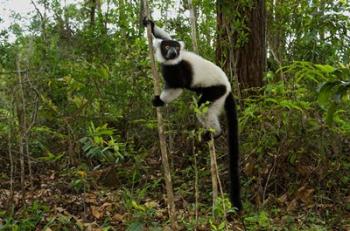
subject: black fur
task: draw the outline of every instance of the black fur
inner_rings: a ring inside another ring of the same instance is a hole
[[[207,87],[198,87],[192,86],[193,78],[193,72],[191,64],[187,61],[183,60],[177,64],[171,65],[162,64],[161,67],[163,77],[165,81],[165,88],[184,88],[196,92],[200,97],[198,102],[199,106],[207,101],[212,102],[220,98],[226,93],[227,89],[225,85],[218,85]],[[230,200],[234,207],[241,211],[242,205],[240,193],[240,183],[239,154],[238,125],[235,102],[231,92],[226,98],[224,107],[226,112],[228,124],[229,135],[228,140],[229,146],[229,150],[230,188]],[[152,102],[155,106],[159,105],[163,106],[164,102],[157,95]],[[154,33],[154,23],[150,19],[147,23],[151,24],[153,35]]]
[[[213,134],[209,131],[208,131],[204,133],[202,137],[201,137],[204,142],[207,142],[211,140],[211,135]],[[220,133],[219,134],[214,136],[213,138],[215,139],[219,138],[222,134],[222,132]]]
[[[157,95],[155,96],[154,97],[152,101],[153,106],[158,107],[163,106],[166,104],[161,100],[159,95]]]
[[[154,35],[154,29],[155,23],[151,20],[150,20],[146,17],[144,17],[143,20],[143,26],[146,27],[150,24],[151,26],[152,32]]]
[[[205,87],[191,88],[189,89],[195,92],[199,95],[200,95],[200,98],[198,102],[198,106],[200,106],[204,103],[208,101],[208,102],[212,102],[218,99],[223,96],[226,92],[226,86],[224,85],[215,85],[217,86]]]
[[[183,60],[177,64],[173,65],[165,65],[163,64],[161,65],[162,73],[167,88],[184,88],[189,89],[191,85],[193,73],[191,65],[186,61]]]
[[[181,47],[180,43],[174,40],[163,40],[161,43],[160,47],[162,56],[167,60],[176,58],[180,53],[180,47]],[[170,56],[169,53],[172,52],[173,52],[174,56]]]
[[[155,29],[155,23],[151,20],[150,20],[146,17],[144,17],[142,22],[144,27],[147,27],[149,25],[151,26],[151,30],[154,37],[160,39],[170,39],[168,38],[163,37],[159,34],[155,33],[154,27]]]
[[[193,73],[191,65],[187,61],[183,60],[177,64],[173,65],[168,65],[162,64],[161,66],[162,70],[162,74],[165,81],[166,88],[184,88],[196,92],[200,97],[198,104],[199,106],[207,101],[212,102],[218,99],[226,93],[226,86],[223,85],[219,85],[207,87],[192,87]]]
[[[242,208],[242,205],[240,193],[240,171],[239,164],[240,160],[239,153],[239,147],[238,126],[238,122],[235,101],[231,93],[227,97],[225,101],[225,105],[224,105],[227,117],[228,124],[228,128],[229,158],[229,171],[231,183],[230,188],[230,200],[234,207],[236,207],[239,212]]]

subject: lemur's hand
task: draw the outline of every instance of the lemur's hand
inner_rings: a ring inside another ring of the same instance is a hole
[[[144,27],[148,27],[146,26],[151,25],[153,27],[154,26],[154,22],[146,17],[143,18],[143,23]]]
[[[158,107],[164,106],[166,104],[161,100],[159,95],[157,95],[155,96],[154,97],[152,101],[153,106]]]

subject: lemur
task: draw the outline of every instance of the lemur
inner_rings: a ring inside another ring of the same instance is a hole
[[[199,96],[198,107],[204,103],[209,102],[208,111],[202,115],[198,116],[198,120],[208,131],[210,137],[209,129],[213,129],[213,134],[215,138],[221,135],[222,131],[219,121],[219,116],[224,108],[227,116],[228,126],[229,159],[230,185],[230,201],[237,210],[242,210],[242,205],[240,196],[239,151],[238,128],[238,122],[235,101],[231,92],[231,85],[226,75],[220,67],[198,55],[184,49],[184,42],[173,40],[169,34],[162,29],[156,26],[154,22],[145,18],[143,22],[144,26],[150,25],[152,30],[153,38],[153,44],[156,59],[161,65],[161,70],[165,83],[164,87],[160,95],[154,96],[152,102],[155,107],[163,106],[171,102],[180,96],[184,88],[194,92]]]

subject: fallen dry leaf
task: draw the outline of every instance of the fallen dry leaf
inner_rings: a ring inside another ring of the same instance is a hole
[[[112,209],[112,203],[106,202],[100,207],[100,210],[106,210],[111,211]]]
[[[96,222],[91,222],[93,223],[84,223],[84,224],[85,229],[83,230],[90,231],[102,231],[102,230]]]
[[[57,212],[61,213],[65,211],[65,209],[61,207],[57,207],[55,208]]]
[[[103,217],[104,213],[103,209],[101,212],[96,206],[91,206],[91,211],[92,215],[97,219],[101,219],[99,218]]]
[[[277,201],[280,203],[284,203],[282,204],[286,203],[288,195],[287,197],[287,193],[284,193],[283,195],[278,198],[277,197]]]
[[[296,209],[297,205],[297,201],[298,200],[294,199],[288,204],[287,209],[288,212],[293,211]]]
[[[345,203],[350,203],[350,194],[348,197],[347,195],[344,199]]]
[[[248,175],[252,175],[254,170],[254,165],[249,162],[247,162],[244,168],[244,172]]]
[[[307,205],[312,203],[312,195],[315,190],[311,188],[307,188],[306,186],[301,186],[303,187],[300,187],[296,193],[295,198],[300,200]]]
[[[123,222],[124,220],[124,215],[120,214],[116,213],[118,214],[113,215],[112,220],[114,221]]]
[[[157,202],[155,201],[148,201],[150,202],[146,202],[144,205],[148,208],[155,208],[159,206]]]

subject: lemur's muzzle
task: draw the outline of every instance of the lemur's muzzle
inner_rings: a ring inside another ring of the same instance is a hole
[[[177,56],[177,52],[175,48],[171,47],[168,51],[166,57],[168,59],[172,59],[176,57]]]

